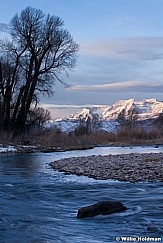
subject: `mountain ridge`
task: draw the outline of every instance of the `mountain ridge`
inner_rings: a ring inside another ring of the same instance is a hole
[[[144,123],[145,127],[151,126],[154,121],[163,113],[163,101],[158,101],[156,98],[146,99],[139,101],[135,101],[135,99],[119,100],[112,105],[108,105],[92,107],[87,107],[83,108],[80,112],[78,112],[71,114],[66,117],[54,120],[55,121],[50,121],[44,126],[47,128],[56,128],[66,133],[73,132],[77,127],[81,126],[85,126],[89,124],[93,128],[90,128],[94,131],[113,132],[121,125],[123,120],[135,119],[139,124]]]

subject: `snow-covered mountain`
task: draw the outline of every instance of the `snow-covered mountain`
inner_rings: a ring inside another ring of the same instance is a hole
[[[112,131],[116,131],[117,127],[121,125],[124,120],[135,119],[138,124],[142,124],[143,126],[148,127],[152,125],[154,121],[158,118],[161,113],[163,113],[163,102],[160,102],[155,99],[147,99],[140,101],[135,101],[134,99],[124,100],[119,100],[114,104],[110,106],[106,106],[90,107],[84,108],[79,112],[72,114],[67,117],[53,121],[49,121],[45,126],[47,128],[55,128],[67,133],[74,131],[79,125],[88,126],[94,131],[105,131],[107,132]]]

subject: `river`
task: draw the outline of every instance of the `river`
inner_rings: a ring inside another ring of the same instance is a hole
[[[66,157],[96,155],[101,154],[101,155],[122,153],[145,152],[163,152],[163,147],[156,148],[152,147],[100,147],[89,150],[48,153],[18,154],[0,154],[0,242],[3,243],[60,243],[101,243],[116,242],[115,238],[123,236],[138,237],[163,237],[163,185],[161,182],[149,183],[130,183],[114,181],[104,181],[96,180],[82,176],[68,175],[54,171],[48,166],[49,162]],[[128,207],[127,211],[121,213],[105,216],[100,216],[80,220],[76,218],[78,208],[91,204],[101,200],[110,200],[110,199],[122,201]]]

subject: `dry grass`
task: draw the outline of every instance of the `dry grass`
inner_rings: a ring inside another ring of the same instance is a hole
[[[57,148],[59,147],[66,150],[70,149],[83,148],[87,148],[93,146],[102,146],[102,145],[106,146],[117,145],[121,146],[128,145],[146,145],[159,144],[163,144],[163,135],[160,135],[156,129],[147,132],[141,128],[134,128],[127,130],[125,128],[121,128],[115,133],[111,132],[107,133],[95,133],[84,135],[77,136],[73,134],[66,134],[54,131],[55,130],[47,131],[43,130],[37,131],[33,131],[32,133],[28,133],[20,136],[13,139],[13,134],[11,133],[9,134],[1,133],[0,140],[0,144],[7,144],[11,143],[13,144],[36,145],[40,145],[43,147],[53,147]]]
[[[141,127],[136,127],[132,128],[128,130],[125,128],[121,128],[117,130],[117,140],[121,141],[126,140],[132,141],[133,140],[151,140],[156,139],[160,137],[159,132],[155,129],[149,130],[151,131],[146,131]]]
[[[160,136],[156,130],[152,130],[148,132],[145,131],[141,129],[133,129],[127,132],[123,129],[119,129],[116,134],[112,132],[106,133],[95,133],[84,135],[77,136],[73,134],[65,134],[61,133],[57,134],[55,131],[51,131],[37,137],[38,138],[42,141],[42,144],[46,144],[47,146],[51,146],[65,148],[79,147],[90,146],[97,146],[104,145],[108,146],[113,145],[141,145],[162,144],[163,142],[163,136]]]
[[[19,138],[17,137],[13,138],[13,132],[9,132],[7,133],[2,131],[0,134],[0,144],[1,144],[7,145],[11,143],[15,144],[13,143],[17,144],[19,142]]]

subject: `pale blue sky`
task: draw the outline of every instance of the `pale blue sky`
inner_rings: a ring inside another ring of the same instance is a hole
[[[163,0],[45,0],[6,0],[1,3],[0,14],[0,23],[9,23],[10,19],[14,16],[16,12],[19,12],[27,6],[39,8],[46,13],[59,16],[64,20],[65,26],[70,32],[75,40],[80,44],[79,56],[76,68],[70,74],[69,78],[65,77],[65,79],[73,88],[66,90],[60,86],[56,85],[54,97],[50,99],[43,98],[42,102],[56,104],[68,104],[72,105],[103,104],[111,104],[119,99],[135,98],[136,100],[154,97],[162,101],[163,85]],[[63,106],[62,111],[64,112]]]
[[[46,13],[59,16],[65,21],[65,25],[79,42],[97,39],[97,40],[105,38],[138,37],[145,37],[147,36],[152,37],[163,35],[163,22],[162,18],[163,0],[45,0],[7,0],[1,2],[0,15],[1,22],[9,23],[10,19],[15,13],[20,11],[27,6],[31,6],[42,9]]]

